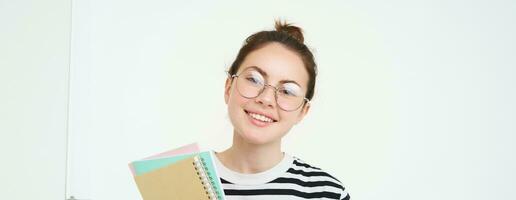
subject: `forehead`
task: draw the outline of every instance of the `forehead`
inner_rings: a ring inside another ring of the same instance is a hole
[[[305,87],[307,86],[308,78],[308,73],[301,58],[298,54],[278,43],[270,43],[263,47],[254,51],[247,55],[237,73],[241,72],[252,66],[258,67],[266,73],[269,84],[275,84],[284,80],[291,80],[297,82],[300,86]]]

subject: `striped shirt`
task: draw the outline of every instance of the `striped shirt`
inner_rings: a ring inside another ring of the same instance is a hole
[[[278,164],[272,168],[266,171],[254,174],[244,174],[233,171],[227,168],[214,155],[214,162],[221,180],[222,185],[227,200],[261,200],[265,199],[270,200],[286,200],[315,199],[326,199],[349,200],[350,197],[346,189],[340,181],[319,168],[310,165],[296,157],[291,156],[285,153],[283,160]]]

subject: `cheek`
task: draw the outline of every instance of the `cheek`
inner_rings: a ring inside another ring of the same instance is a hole
[[[296,118],[297,115],[294,113],[290,113],[282,112],[281,111],[280,116],[281,122],[283,127],[284,126],[290,129],[292,125],[293,126],[295,124]]]
[[[238,118],[241,118],[244,113],[243,110],[244,105],[249,102],[250,99],[248,99],[244,98],[237,93],[237,91],[231,90],[231,92],[228,97],[228,101],[227,104],[228,108],[228,112],[232,121],[232,122],[236,122],[234,120]]]

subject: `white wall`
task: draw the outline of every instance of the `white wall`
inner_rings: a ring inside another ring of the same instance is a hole
[[[2,1],[0,3],[0,150],[1,164],[0,199],[24,200],[31,199],[65,199],[65,185],[66,127],[67,121],[68,81],[71,12],[70,1],[62,0],[40,1],[35,0],[13,1]]]

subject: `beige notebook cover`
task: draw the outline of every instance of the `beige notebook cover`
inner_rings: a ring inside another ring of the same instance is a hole
[[[144,200],[209,200],[209,196],[206,189],[203,185],[194,164],[194,157],[192,157],[173,164],[135,177],[135,180],[142,196]]]

